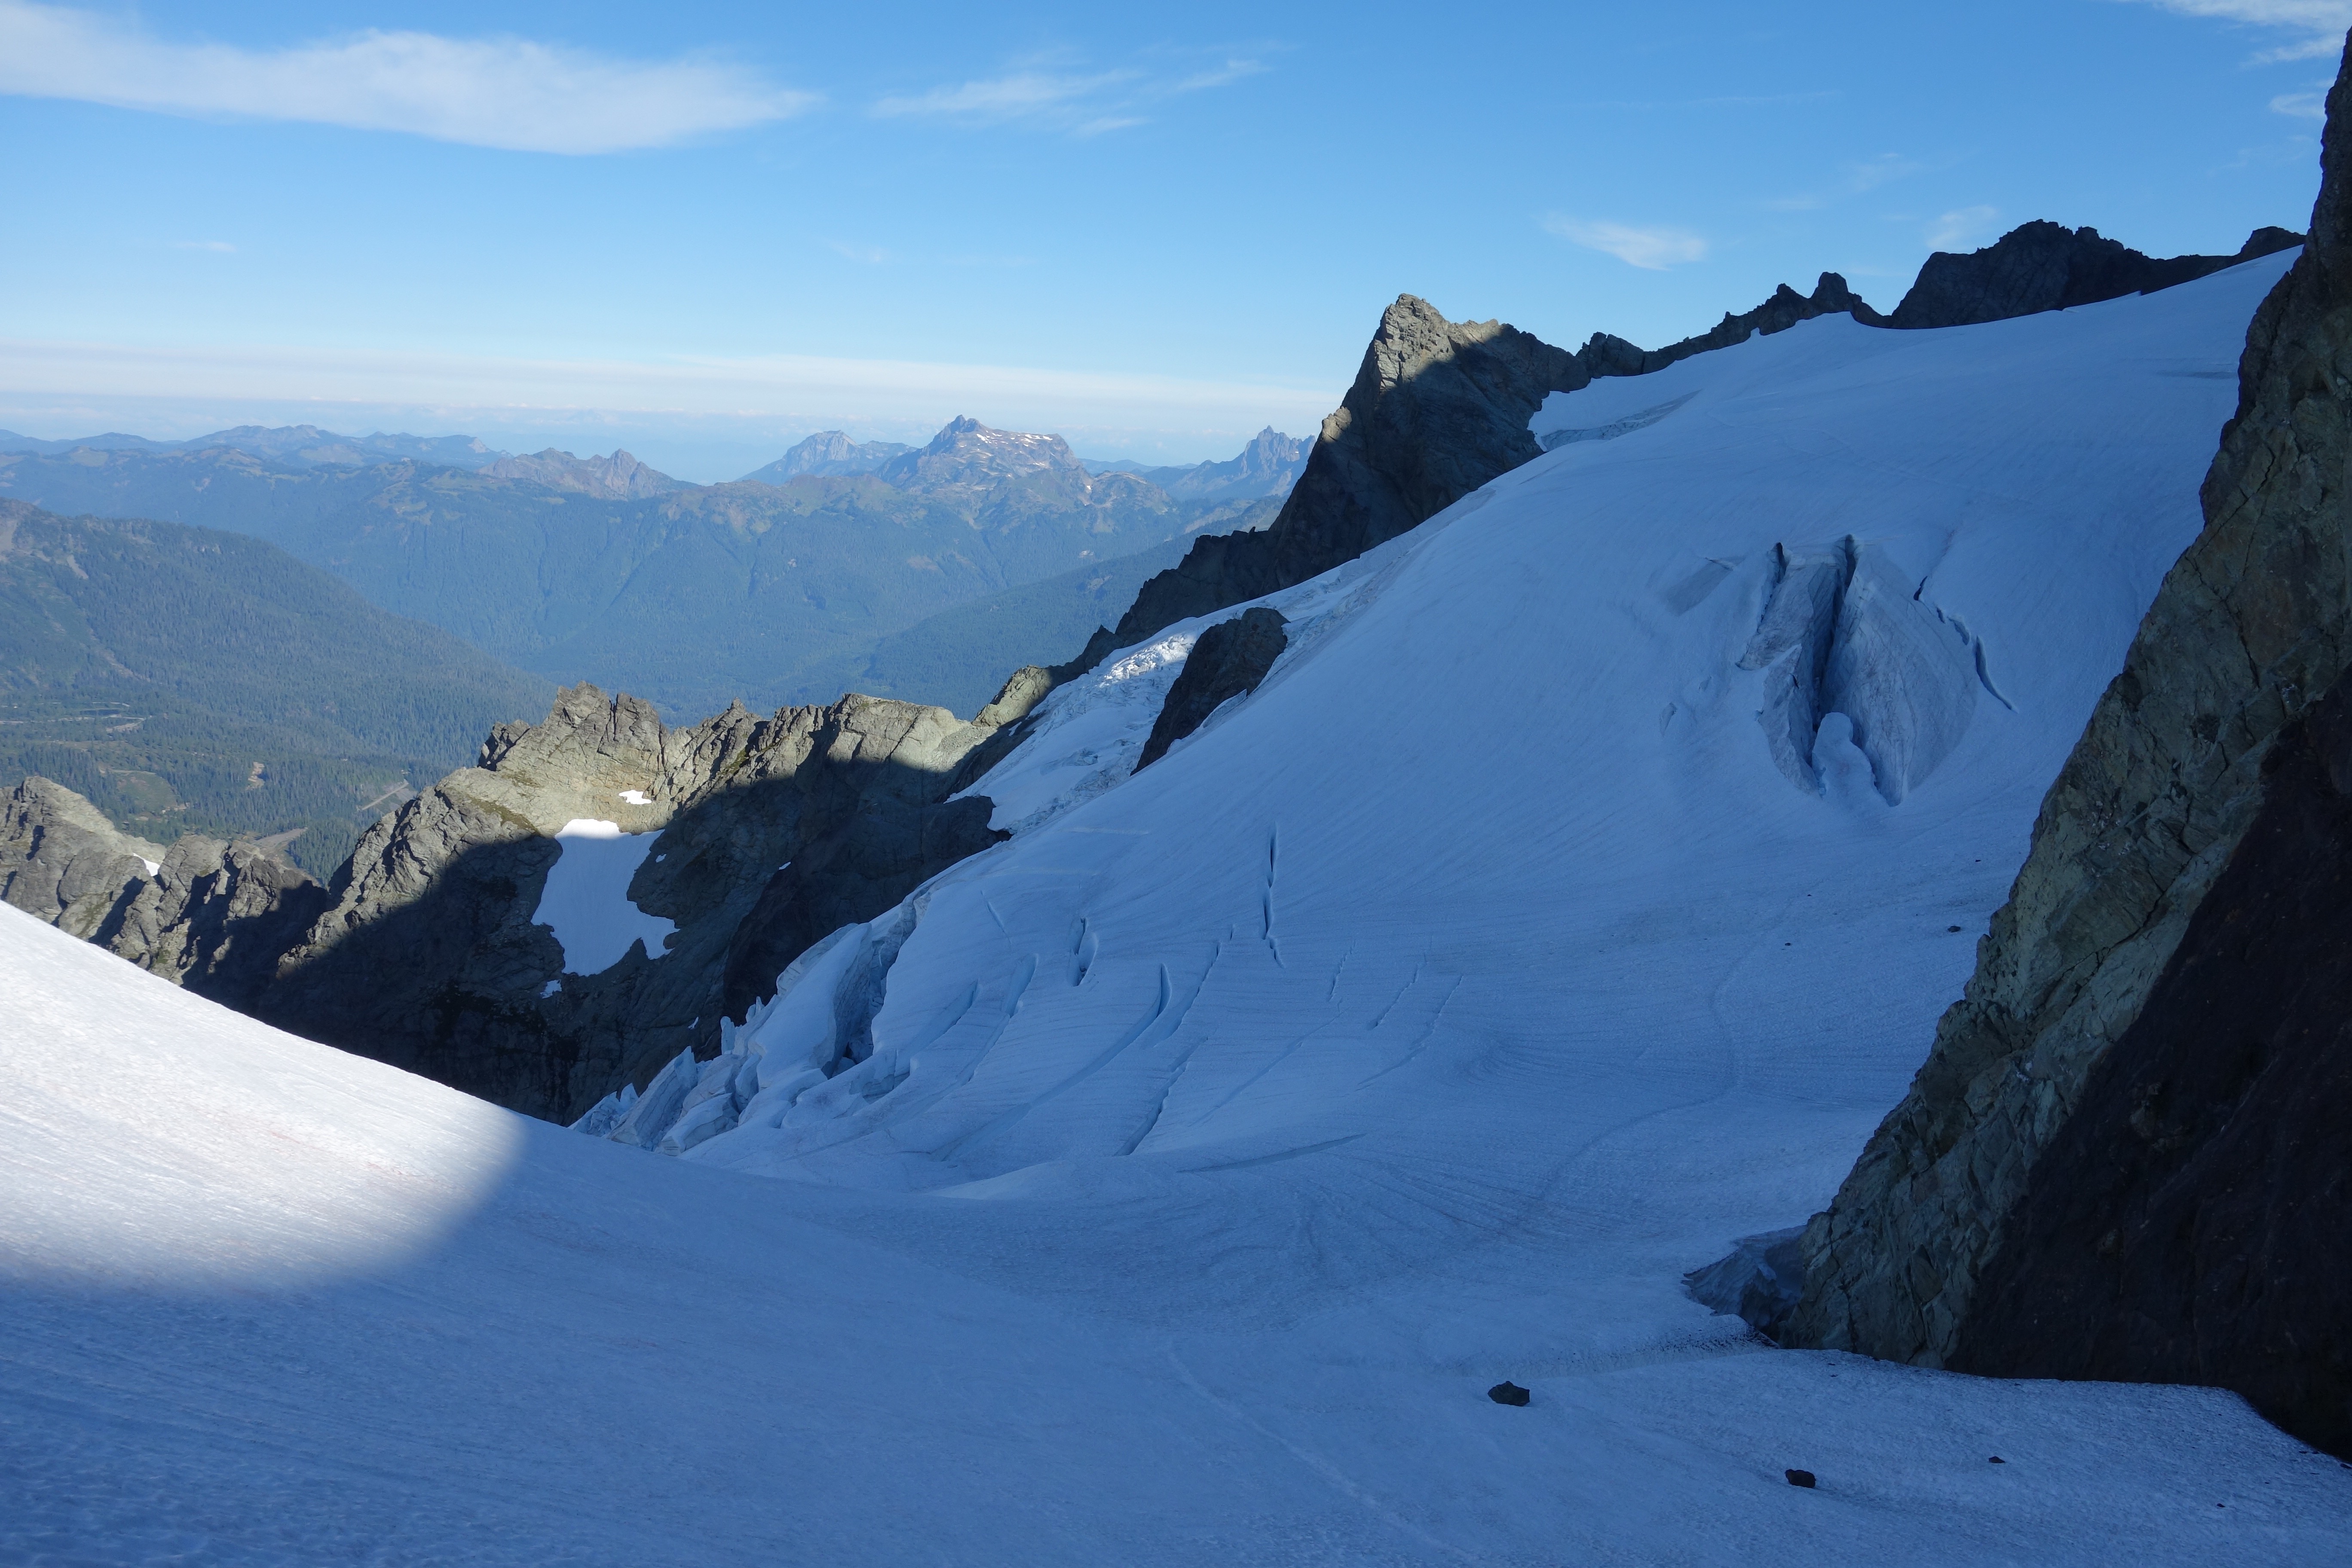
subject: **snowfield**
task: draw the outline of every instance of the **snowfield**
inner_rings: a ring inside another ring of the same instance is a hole
[[[1953,331],[1896,334],[1835,318],[1553,401],[1534,423],[1548,454],[1358,563],[1265,601],[1289,617],[1291,645],[1266,680],[1141,774],[1126,774],[1202,621],[1181,624],[1051,697],[1032,737],[981,784],[1013,838],[806,954],[713,1064],[676,1063],[643,1094],[562,1131],[262,1027],[0,909],[0,1561],[206,1563],[2323,1563],[2352,1560],[2352,1476],[2211,1390],[1986,1381],[1767,1346],[1684,1293],[1683,1275],[1822,1205],[1918,1062],[2023,854],[2036,808],[2169,563],[2189,539],[2248,318],[2290,256],[2143,299]],[[1525,1409],[1486,1398],[1507,1377],[1534,1391]]]
[[[609,820],[575,818],[558,829],[559,858],[550,869],[532,922],[549,927],[565,954],[565,973],[581,975],[599,974],[625,958],[636,942],[643,941],[649,958],[664,956],[666,939],[677,930],[673,921],[642,912],[628,897],[627,888],[659,835],[654,833],[626,834]],[[633,804],[650,804],[640,791],[621,792]]]

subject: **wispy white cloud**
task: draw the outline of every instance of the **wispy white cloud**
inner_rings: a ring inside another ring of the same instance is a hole
[[[1045,63],[1029,62],[1003,75],[935,88],[920,93],[884,97],[870,110],[879,118],[917,118],[978,126],[1021,123],[1086,138],[1149,122],[1149,108],[1176,97],[1218,88],[1265,72],[1271,68],[1255,58],[1227,57],[1216,66],[1179,76],[1137,67],[1095,71],[1056,69]]]
[[[889,252],[880,247],[853,245],[836,240],[826,240],[826,247],[845,258],[870,266],[885,265],[891,259]]]
[[[1991,236],[1998,225],[2000,215],[1996,207],[1979,205],[1946,212],[1929,225],[1926,237],[1927,244],[1934,249],[1946,249],[1971,244]]]
[[[218,240],[182,240],[172,242],[173,248],[228,254],[236,252],[236,247],[233,243]]]
[[[2326,120],[2326,94],[2320,90],[2302,93],[2280,95],[2271,99],[2269,107],[2274,111],[2290,117],[2322,121]]]
[[[877,117],[927,116],[993,122],[1052,113],[1096,98],[1107,89],[1134,79],[1135,72],[1116,71],[1088,75],[1056,74],[1033,70],[936,89],[918,96],[884,98],[873,107]]]
[[[1927,165],[1897,153],[1889,153],[1849,166],[1847,183],[1849,188],[1855,193],[1864,193],[1923,171]]]
[[[1267,71],[1270,68],[1261,61],[1250,58],[1228,58],[1220,67],[1194,73],[1171,84],[1171,91],[1187,92],[1216,88]]]
[[[1604,253],[1636,268],[1658,271],[1704,258],[1708,242],[1695,233],[1674,227],[1643,227],[1605,221],[1589,222],[1556,216],[1545,219],[1543,228],[1580,246]]]
[[[2352,0],[2122,0],[2126,3],[2148,4],[2176,14],[2304,33],[2305,37],[2294,42],[2262,50],[2252,58],[2258,64],[2333,57],[2343,49],[2346,32],[2352,27]]]
[[[408,133],[452,142],[509,150],[588,155],[671,144],[695,136],[774,121],[811,108],[817,96],[776,87],[738,65],[695,56],[666,61],[631,60],[516,37],[457,39],[427,33],[375,31],[273,50],[164,40],[125,20],[64,6],[0,0],[0,93],[79,100],[175,114],[300,121]]]

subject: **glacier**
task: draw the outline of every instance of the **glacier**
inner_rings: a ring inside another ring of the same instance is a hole
[[[1989,1381],[1771,1346],[1690,1295],[1685,1278],[1800,1222],[1824,1203],[1918,1063],[2023,855],[2036,808],[2168,566],[2189,539],[2246,322],[2290,255],[2143,298],[1947,331],[1887,332],[1832,316],[1546,405],[1537,458],[1360,560],[1268,599],[1291,633],[1269,675],[1139,774],[1135,755],[1204,620],[1173,626],[1048,697],[1026,739],[976,785],[1012,837],[803,954],[709,1063],[684,1058],[566,1131],[265,1028],[0,909],[0,962],[16,996],[0,1027],[0,1561],[1051,1563],[2306,1563],[2344,1560],[2352,1476],[2210,1389]],[[1486,1397],[1506,1377],[1533,1391],[1524,1409]]]

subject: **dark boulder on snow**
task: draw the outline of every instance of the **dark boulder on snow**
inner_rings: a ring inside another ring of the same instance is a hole
[[[2072,230],[2053,222],[2034,220],[2011,230],[1992,245],[1965,255],[1937,252],[1923,265],[1920,275],[1885,324],[1899,329],[1927,329],[1989,322],[2158,290],[2304,243],[2304,237],[2274,226],[2257,228],[2234,256],[2189,255],[2154,258],[2085,227]]]
[[[1817,1477],[1811,1471],[1799,1468],[1786,1468],[1784,1472],[1785,1479],[1790,1486],[1807,1489],[1815,1489],[1818,1484]]]
[[[1511,1406],[1525,1406],[1528,1405],[1531,1397],[1530,1391],[1507,1380],[1490,1388],[1487,1394],[1494,1403]]]
[[[1138,772],[1165,754],[1174,742],[1190,735],[1223,702],[1255,689],[1286,647],[1286,619],[1275,610],[1260,607],[1203,629],[1166,697],[1135,767]]]
[[[2343,1152],[2352,1139],[2352,390],[2339,368],[2352,360],[2352,73],[2333,89],[2310,244],[2256,313],[2241,365],[2241,400],[2204,486],[2205,528],[2168,576],[2116,678],[2044,802],[2027,860],[1908,1093],[1878,1129],[1829,1208],[1806,1227],[1804,1290],[1783,1342],[1992,1374],[2202,1383],[2232,1388],[2306,1442],[2352,1455],[2352,1196]]]

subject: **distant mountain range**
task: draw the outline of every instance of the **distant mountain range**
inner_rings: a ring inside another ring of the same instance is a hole
[[[245,452],[289,468],[365,468],[402,459],[488,472],[497,477],[532,479],[557,489],[615,499],[647,496],[691,486],[645,465],[625,450],[583,458],[551,447],[529,456],[504,452],[469,436],[417,437],[402,434],[341,435],[308,425],[279,427],[241,426],[174,443],[117,432],[54,441],[0,429],[0,452],[60,457],[77,451],[168,454],[225,448]],[[1264,429],[1233,459],[1153,468],[1130,459],[1075,459],[1088,474],[1131,473],[1181,499],[1282,494],[1295,481],[1313,444],[1268,428]],[[774,461],[743,476],[740,481],[782,486],[799,477],[833,478],[877,472],[896,458],[928,449],[889,441],[857,442],[833,429],[807,437]],[[985,429],[975,421],[961,419],[949,426]]]
[[[1127,583],[1106,564],[1197,535],[1263,527],[1277,507],[1296,442],[1269,431],[1232,461],[1165,470],[1172,489],[1139,474],[1089,471],[1059,437],[999,430],[960,417],[921,448],[814,436],[761,471],[772,478],[699,487],[655,471],[625,452],[583,458],[551,448],[526,458],[494,452],[471,437],[341,437],[312,428],[238,430],[175,444],[123,437],[71,444],[1,439],[0,493],[61,513],[158,519],[252,534],[340,575],[380,606],[442,627],[529,671],[640,692],[673,714],[703,714],[739,698],[756,707],[833,700],[847,684],[968,709],[1042,647],[1060,643],[1075,596],[1003,597],[1049,578]],[[956,657],[931,633],[883,655],[887,640],[983,597],[992,604],[987,653]],[[379,453],[394,443],[463,452],[460,464]]]
[[[1087,468],[1096,473],[1124,472],[1153,483],[1178,499],[1286,495],[1303,469],[1314,442],[1276,432],[1270,426],[1261,430],[1234,459],[1186,466],[1149,467],[1126,459],[1087,462]]]
[[[178,442],[163,442],[119,432],[67,440],[45,440],[0,430],[0,451],[58,456],[84,449],[98,452],[175,453],[226,448],[247,452],[289,468],[306,469],[322,467],[365,467],[404,458],[456,468],[479,468],[507,456],[470,436],[421,437],[405,435],[342,436],[306,425],[283,427],[239,426]]]
[[[531,480],[556,489],[612,499],[638,499],[689,488],[688,484],[644,465],[625,450],[617,449],[609,457],[579,458],[551,447],[533,456],[502,456],[478,470],[491,477]]]

